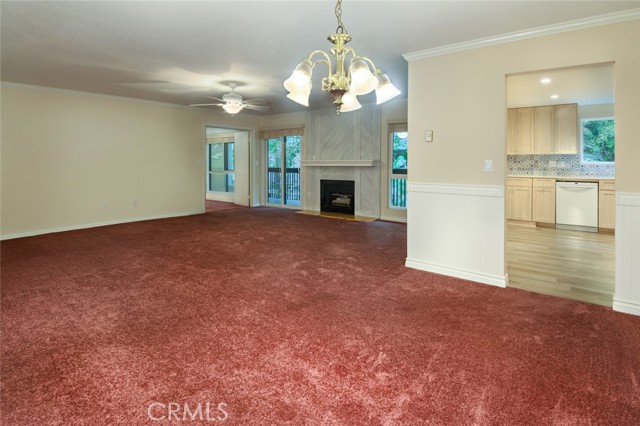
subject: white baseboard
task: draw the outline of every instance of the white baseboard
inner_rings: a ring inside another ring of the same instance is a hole
[[[613,310],[619,312],[640,316],[640,304],[633,302],[621,300],[614,297],[613,306]]]
[[[414,259],[407,258],[405,264],[407,267],[424,271],[431,272],[463,279],[491,285],[504,288],[507,286],[508,276],[493,276],[479,273],[472,271],[467,271],[439,265],[432,264]]]
[[[180,212],[168,214],[121,219],[110,221],[92,223],[54,228],[34,230],[0,236],[0,240],[6,240],[33,236],[61,232],[99,227],[134,222],[169,218],[203,214],[203,211]]]

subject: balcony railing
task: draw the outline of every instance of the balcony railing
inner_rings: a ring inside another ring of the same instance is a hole
[[[286,168],[284,180],[284,185],[285,189],[284,194],[284,204],[299,204],[301,199],[300,192],[300,168]],[[267,179],[267,183],[268,197],[271,202],[280,202],[282,199],[282,182],[281,178],[282,172],[280,168],[268,168]]]
[[[284,183],[286,189],[285,194],[284,204],[299,204],[301,199],[300,188],[300,168],[286,168]],[[277,203],[282,202],[282,184],[281,177],[282,173],[280,168],[268,168],[267,181],[268,198],[270,202]],[[406,177],[390,178],[390,206],[398,208],[406,208]]]
[[[396,178],[392,177],[390,180],[390,206],[400,208],[406,208],[406,184],[407,180],[406,177]]]

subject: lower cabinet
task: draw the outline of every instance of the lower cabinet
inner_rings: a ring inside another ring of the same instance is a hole
[[[556,203],[555,180],[547,178],[543,179],[536,179],[534,178],[532,183],[533,189],[532,212],[532,220],[535,222],[555,224]]]
[[[506,195],[507,210],[506,215],[508,220],[525,221],[555,225],[556,219],[556,192],[555,185],[557,181],[553,178],[517,178],[507,178]],[[598,228],[605,232],[614,232],[615,226],[615,180],[599,180],[598,215]]]
[[[507,211],[506,213],[507,219],[511,220],[532,221],[532,178],[507,178],[507,192],[506,196],[507,200]]]
[[[613,231],[615,228],[615,181],[609,180],[599,182],[599,199],[598,220],[600,229]]]

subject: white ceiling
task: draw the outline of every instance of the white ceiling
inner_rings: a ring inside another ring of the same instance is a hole
[[[239,82],[238,90],[245,98],[264,98],[273,107],[267,114],[298,111],[305,108],[287,99],[282,83],[298,63],[316,49],[328,50],[332,45],[325,38],[336,30],[333,1],[96,1],[3,1],[1,5],[1,74],[2,81],[129,97],[184,105],[207,102],[206,96],[220,96],[229,90],[223,82]],[[370,1],[344,0],[342,20],[354,40],[350,44],[360,55],[369,56],[407,96],[407,64],[402,54],[518,31],[640,7],[640,1],[397,1]],[[320,92],[320,78],[327,73],[319,65],[315,72],[310,108],[328,107],[331,103],[330,95]],[[372,102],[374,94],[361,97],[361,102]],[[251,111],[241,113],[265,114]]]

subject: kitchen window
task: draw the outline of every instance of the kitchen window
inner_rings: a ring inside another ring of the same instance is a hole
[[[582,160],[585,163],[611,163],[615,161],[615,124],[613,118],[591,118],[581,120]]]

